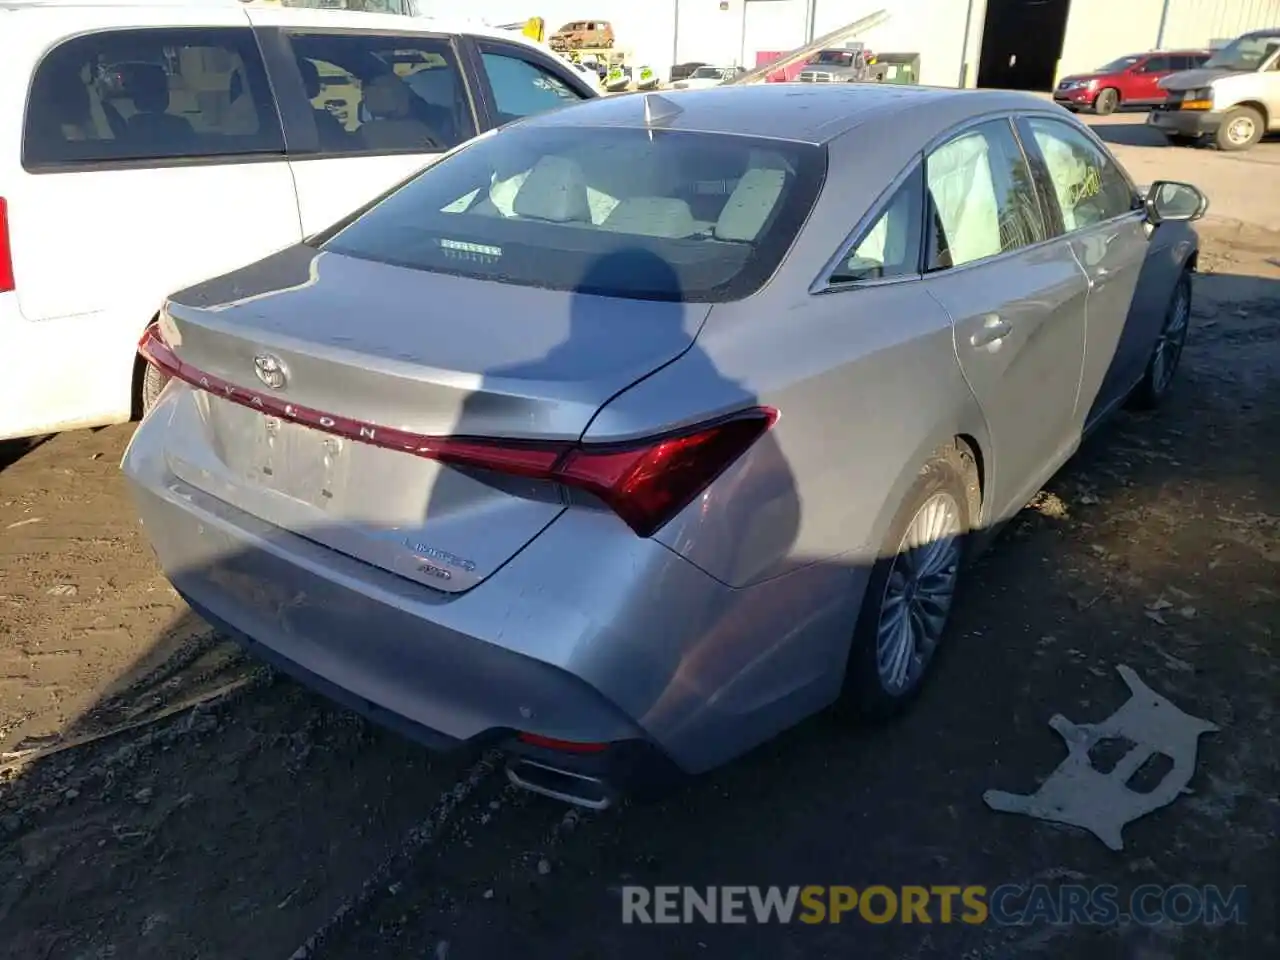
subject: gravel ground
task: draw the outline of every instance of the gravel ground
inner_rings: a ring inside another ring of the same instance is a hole
[[[1242,226],[1207,225],[1192,333],[1174,397],[1155,415],[1124,414],[1097,435],[1004,534],[968,582],[936,680],[910,717],[886,730],[858,732],[822,716],[665,800],[588,815],[511,791],[491,759],[441,761],[247,662],[190,614],[158,573],[135,523],[117,468],[130,428],[63,434],[44,443],[0,445],[0,752],[74,744],[33,762],[0,761],[0,956],[17,958],[490,958],[514,944],[529,958],[929,957],[1276,957],[1280,890],[1280,758],[1276,715],[1280,678],[1280,235]],[[858,919],[822,926],[623,926],[619,887],[628,884],[1031,884],[1248,886],[1247,926],[868,924]],[[1031,793],[1064,757],[1049,717],[1098,722],[1129,698],[1116,667],[1125,663],[1177,706],[1222,728],[1202,738],[1190,794],[1127,827],[1123,851],[1111,852],[1089,833],[988,810],[985,789]],[[202,707],[163,712],[222,690]]]

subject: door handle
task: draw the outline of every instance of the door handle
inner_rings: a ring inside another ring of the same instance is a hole
[[[991,350],[998,349],[1004,338],[1008,336],[1012,329],[1008,322],[996,315],[989,315],[983,319],[982,327],[970,337],[970,346]]]

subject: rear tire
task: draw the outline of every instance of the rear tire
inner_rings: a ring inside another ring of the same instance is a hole
[[[139,390],[139,405],[141,416],[145,416],[154,406],[158,400],[160,395],[170,378],[162,373],[149,363],[144,363]]]
[[[1104,88],[1098,94],[1094,103],[1094,110],[1096,114],[1104,116],[1114,113],[1120,104],[1120,98],[1119,91],[1114,88]]]
[[[945,632],[965,556],[971,523],[972,490],[976,485],[976,467],[964,451],[951,447],[938,452],[923,466],[890,525],[867,584],[848,659],[842,701],[847,710],[865,720],[882,721],[901,714],[912,704],[924,685]]]
[[[1262,139],[1266,128],[1264,118],[1258,110],[1247,106],[1238,106],[1227,112],[1214,136],[1214,142],[1219,150],[1232,152],[1250,149]]]
[[[1130,406],[1139,409],[1151,410],[1160,405],[1169,394],[1179,364],[1189,327],[1192,297],[1191,271],[1184,269],[1177,282],[1163,321],[1159,339],[1155,345],[1144,376],[1130,398]]]

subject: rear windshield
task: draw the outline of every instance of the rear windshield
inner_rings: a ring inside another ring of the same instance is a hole
[[[514,126],[477,141],[428,168],[320,243],[323,250],[434,272],[470,276],[508,283],[631,298],[705,302],[738,299],[756,291],[774,272],[807,216],[821,186],[827,162],[823,147],[730,135],[622,128]]]

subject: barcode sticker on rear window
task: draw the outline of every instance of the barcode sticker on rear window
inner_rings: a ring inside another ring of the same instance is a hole
[[[470,242],[458,241],[442,238],[438,241],[443,249],[462,253],[469,253],[487,256],[500,257],[502,253],[502,247],[486,245]]]

